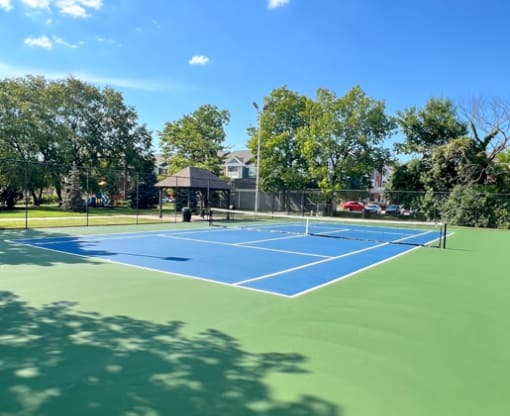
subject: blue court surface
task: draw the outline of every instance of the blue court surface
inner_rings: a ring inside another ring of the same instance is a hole
[[[420,231],[405,230],[398,244],[382,241],[367,241],[356,239],[329,238],[298,234],[287,234],[264,230],[238,229],[209,227],[176,231],[110,234],[88,236],[60,237],[16,240],[17,243],[68,254],[88,257],[207,281],[289,297],[295,297],[336,281],[416,248],[416,246],[401,243],[424,244],[437,239],[437,234]]]

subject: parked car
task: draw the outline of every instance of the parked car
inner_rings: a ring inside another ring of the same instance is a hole
[[[346,201],[343,205],[343,209],[350,211],[361,211],[364,209],[364,205],[360,202],[356,201]]]
[[[390,215],[400,215],[401,211],[401,209],[399,205],[393,204],[391,204],[386,207],[385,214]]]
[[[380,214],[382,210],[380,206],[378,204],[372,203],[373,204],[368,204],[364,207],[364,211],[365,213],[374,214]]]

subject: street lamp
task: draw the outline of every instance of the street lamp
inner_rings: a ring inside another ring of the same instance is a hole
[[[260,169],[260,156],[261,134],[261,112],[256,102],[253,102],[253,105],[257,112],[259,126],[258,127],[257,153],[256,166],[256,173],[255,196],[255,205],[254,210],[256,214],[258,212],[259,204],[259,191]]]

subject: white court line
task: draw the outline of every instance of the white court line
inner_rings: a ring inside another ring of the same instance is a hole
[[[421,247],[414,247],[408,250],[361,269],[355,271],[319,285],[310,288],[292,295],[288,295],[274,291],[255,288],[247,286],[239,286],[243,282],[232,283],[199,276],[190,275],[132,264],[99,257],[91,256],[53,249],[31,243],[21,242],[21,240],[27,241],[29,239],[18,239],[16,240],[6,240],[8,243],[33,247],[53,252],[90,259],[98,262],[115,264],[123,266],[132,267],[144,270],[152,271],[167,275],[203,281],[230,287],[262,293],[289,299],[295,298],[329,285],[390,260],[420,248]],[[157,235],[161,234],[161,230],[152,232],[144,231],[140,231],[138,237],[151,236],[142,234],[152,233]],[[358,251],[362,251],[391,244],[389,242]],[[347,256],[355,253],[346,254],[330,259],[332,260]],[[207,231],[209,229],[197,229],[191,232]],[[402,238],[400,241],[415,237],[418,235]],[[32,240],[44,239],[48,239],[48,237],[33,238]],[[314,263],[321,263],[327,261],[327,257],[323,255],[326,259]],[[94,235],[82,235],[77,237],[91,237]],[[279,274],[293,270],[290,269],[276,274]],[[258,280],[263,277],[252,279],[246,281]],[[429,234],[427,231],[419,235]],[[451,232],[447,234],[450,236],[455,233]],[[115,233],[115,235],[121,235],[124,233]],[[105,235],[98,234],[97,237],[101,237]],[[138,234],[133,232],[124,234]],[[305,255],[314,256],[314,255],[305,253]],[[63,238],[62,237],[49,237],[51,238]],[[182,233],[187,233],[190,231],[183,231]],[[258,247],[251,247],[257,249],[262,249]],[[204,242],[211,243],[210,241],[202,241]],[[432,239],[429,243],[436,240]],[[228,245],[228,243],[221,243]],[[181,234],[180,232],[175,234]]]
[[[184,235],[198,233],[207,233],[221,230],[213,230],[209,228],[198,228],[200,229],[186,230],[180,230],[176,231],[172,230],[165,231],[159,230],[120,233],[100,234],[84,234],[73,236],[61,236],[45,237],[25,238],[13,240],[13,242],[30,241],[30,244],[36,245],[45,244],[55,244],[64,243],[73,240],[79,239],[80,242],[93,242],[97,240],[102,241],[108,241],[115,240],[145,238],[158,237],[164,235]]]
[[[367,251],[387,245],[389,245],[389,243],[380,244],[351,252],[345,253],[341,255],[327,258],[303,265],[276,272],[253,278],[233,283],[233,285],[240,285],[248,283],[259,280],[262,280],[267,278],[272,277],[302,269],[306,268],[331,261],[336,260],[363,252]]]
[[[211,283],[238,289],[246,290],[246,289],[257,292],[285,298],[290,298],[290,296],[276,292],[256,288],[244,287],[238,287],[231,283],[204,277],[191,275],[170,271],[147,267],[125,262],[108,259],[101,257],[89,256],[50,248],[42,246],[37,246],[13,240],[4,240],[17,245],[21,245],[33,248],[40,249],[56,253],[84,258],[102,263],[119,265],[125,267],[130,267],[164,274],[179,278],[186,278],[203,281]]]
[[[276,272],[253,278],[233,283],[233,285],[241,285],[255,281],[261,280],[272,277],[303,269],[331,261],[336,260],[354,255],[392,244],[393,243],[387,242],[362,249],[342,254],[338,256],[326,258],[325,259],[313,262],[303,265]],[[424,232],[424,233],[403,238],[395,241],[401,241],[418,236],[428,234],[428,232]]]
[[[350,277],[366,270],[368,270],[384,263],[409,253],[423,247],[421,246],[414,247],[410,247],[409,249],[397,254],[374,263],[362,268],[349,273],[338,277],[332,280],[325,282],[321,284],[291,295],[288,295],[289,298],[295,298],[306,294],[335,283],[339,281]],[[438,238],[429,241],[425,244],[429,244],[434,241],[438,240]],[[455,233],[448,233],[447,236],[453,235]],[[427,234],[426,232],[422,234]]]
[[[227,246],[231,247],[246,248],[265,251],[280,252],[278,253],[292,254],[311,257],[330,258],[331,256],[322,255],[318,254],[302,252],[287,250],[276,249],[254,246],[244,245],[240,245],[240,243],[229,243],[213,241],[197,239],[188,238],[171,235],[161,235],[162,238],[175,239],[202,243]]]
[[[296,238],[300,238],[305,237],[304,233],[303,235],[294,235],[282,237],[274,238],[262,239],[258,240],[246,241],[248,242],[235,243],[234,245],[254,244],[255,243],[268,242],[280,240],[291,239]]]

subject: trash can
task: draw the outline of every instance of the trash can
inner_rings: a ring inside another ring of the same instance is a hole
[[[185,222],[190,222],[191,220],[191,214],[192,216],[191,209],[188,207],[183,207],[182,210],[182,221]]]

